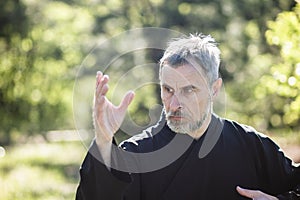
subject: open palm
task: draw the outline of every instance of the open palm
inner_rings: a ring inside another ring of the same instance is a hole
[[[94,108],[93,116],[94,124],[96,132],[96,140],[106,143],[107,142],[111,142],[114,135],[120,127],[124,119],[128,106],[134,98],[134,92],[130,91],[126,93],[119,106],[114,105],[107,99],[106,95],[109,89],[108,84],[109,78],[107,75],[103,75],[102,72],[97,72],[96,81],[96,89],[94,99]]]

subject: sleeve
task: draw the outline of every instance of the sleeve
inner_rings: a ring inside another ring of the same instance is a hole
[[[300,165],[295,163],[290,159],[284,155],[283,151],[270,139],[266,137],[260,137],[260,144],[258,148],[259,153],[261,162],[262,170],[262,175],[264,176],[265,180],[266,191],[276,196],[281,200],[300,200]]]
[[[105,200],[119,200],[123,199],[124,192],[131,182],[130,174],[123,172],[118,172],[115,170],[111,169],[111,171],[101,162],[97,159],[101,158],[100,152],[99,152],[95,142],[93,142],[84,160],[80,170],[80,182],[76,194],[76,200],[100,200],[98,199]]]
[[[294,189],[283,194],[278,195],[277,198],[280,200],[300,200],[300,185],[298,185],[298,186],[294,188]]]

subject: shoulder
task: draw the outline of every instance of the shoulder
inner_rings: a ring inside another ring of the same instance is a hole
[[[235,132],[235,134],[241,134],[241,136],[246,137],[252,137],[267,138],[267,136],[262,133],[258,131],[254,128],[251,126],[237,122],[233,120],[226,119],[224,125],[225,130],[231,132]]]
[[[242,140],[248,144],[246,145],[251,145],[258,146],[256,145],[268,146],[277,149],[279,148],[277,144],[270,138],[266,135],[256,130],[256,129],[251,126],[236,122],[236,121],[226,119],[224,124],[225,134],[228,134],[232,136],[232,135],[238,139]]]

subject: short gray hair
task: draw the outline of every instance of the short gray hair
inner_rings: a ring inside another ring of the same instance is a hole
[[[173,39],[173,40],[168,43],[168,46],[163,56],[160,61],[160,72],[164,65],[168,65],[172,67],[176,67],[181,66],[185,64],[192,64],[191,61],[195,62],[202,67],[207,76],[207,81],[211,84],[218,79],[219,75],[220,55],[220,51],[214,38],[209,35],[199,34],[189,34],[191,35]]]

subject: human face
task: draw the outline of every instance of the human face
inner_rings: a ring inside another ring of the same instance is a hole
[[[163,66],[161,70],[161,96],[166,116],[167,123],[171,130],[177,133],[189,134],[194,132],[201,128],[203,124],[207,119],[207,117],[211,114],[212,100],[211,90],[207,81],[202,72],[190,65],[186,64],[178,67],[177,68],[173,68],[167,65]]]

